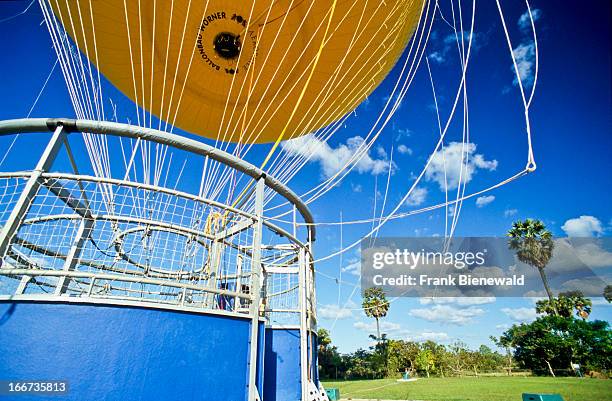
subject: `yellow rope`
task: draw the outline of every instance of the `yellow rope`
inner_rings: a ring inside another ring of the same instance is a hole
[[[214,211],[208,215],[205,225],[204,232],[209,235],[213,235],[217,233],[224,222],[225,216],[218,212]]]
[[[309,75],[297,101],[287,122],[273,146],[264,160],[260,168],[263,169],[270,159],[272,155],[284,137],[291,121],[300,105],[311,80],[323,50],[327,37],[336,6],[337,0],[334,0],[331,8],[324,35],[318,50],[312,67],[310,71]]]
[[[283,139],[289,126],[299,107],[311,80],[323,50],[331,24],[335,10],[337,0],[334,0],[330,9],[330,13],[322,40],[316,55],[311,69],[309,75],[296,103],[283,129],[266,157],[259,168],[263,169],[267,164],[280,143]],[[247,186],[236,199],[232,205],[233,208],[237,204],[248,190],[252,184],[252,182],[247,185]],[[226,210],[225,215],[230,214]]]

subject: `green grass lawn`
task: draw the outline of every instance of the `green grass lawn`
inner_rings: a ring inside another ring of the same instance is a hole
[[[612,380],[568,378],[534,377],[466,377],[462,378],[421,378],[417,381],[404,383],[398,382],[394,379],[324,382],[326,388],[336,387],[340,389],[340,395],[342,399],[379,399],[402,400],[445,401],[521,401],[521,393],[557,393],[562,395],[565,401],[612,401]]]

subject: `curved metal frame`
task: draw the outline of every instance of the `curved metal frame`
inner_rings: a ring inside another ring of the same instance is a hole
[[[33,171],[0,173],[2,179],[23,179],[25,183],[5,225],[0,228],[0,275],[21,280],[13,295],[0,294],[0,300],[116,304],[227,315],[252,320],[250,339],[258,338],[259,320],[271,313],[298,314],[301,340],[300,360],[303,395],[305,400],[311,361],[307,353],[309,338],[316,323],[316,312],[314,308],[314,273],[312,264],[311,243],[316,238],[313,217],[307,206],[292,190],[260,169],[228,153],[197,141],[162,131],[117,123],[67,119],[19,119],[0,121],[0,135],[53,132],[53,136]],[[132,138],[161,144],[218,161],[254,179],[255,209],[252,213],[202,197],[157,186],[122,180],[74,174],[48,172],[54,160],[70,133],[74,132]],[[180,282],[186,272],[153,268],[142,272],[117,269],[95,260],[81,259],[82,249],[99,221],[123,222],[138,225],[124,230],[113,236],[114,251],[128,264],[142,269],[143,265],[124,253],[118,239],[129,234],[146,230],[157,230],[196,240],[215,259],[224,250],[212,248],[228,246],[237,250],[240,258],[249,257],[250,270],[237,270],[230,276],[236,283],[234,291],[214,283]],[[84,194],[84,202],[74,198],[71,190],[64,185],[66,181],[76,182],[83,192],[82,182],[97,185],[107,184],[160,193],[231,212],[242,217],[240,222],[217,233],[202,232],[182,225],[136,217],[95,213]],[[264,190],[267,186],[283,197],[299,211],[307,226],[307,239],[302,242],[289,232],[265,219],[263,215]],[[71,246],[68,252],[55,250],[53,245],[36,243],[18,236],[20,228],[50,221],[79,221],[75,236],[70,235]],[[72,212],[25,218],[41,187],[62,201]],[[266,277],[276,274],[294,274],[298,281],[287,289],[267,294],[262,302],[260,288],[266,288]],[[249,401],[259,400],[256,385],[257,347],[251,347],[249,367]],[[63,269],[46,268],[23,253],[24,249],[62,261]],[[270,308],[267,302],[287,293],[295,293],[295,308]],[[262,245],[261,239],[264,226],[290,242],[274,245]],[[246,229],[252,230],[252,245],[233,244],[229,237]],[[53,295],[23,293],[30,282],[55,289]],[[235,299],[232,310],[214,309],[215,295]],[[160,289],[133,290],[112,283],[133,283],[156,286]],[[68,296],[71,280],[83,288],[77,297]],[[163,297],[154,299],[132,297],[132,292]],[[99,271],[79,271],[77,266],[87,266]],[[243,277],[248,278],[246,291],[240,285]],[[272,249],[274,253],[262,259],[262,252]],[[56,278],[55,284],[44,281],[48,278]],[[274,260],[283,259],[282,263],[275,265]],[[167,291],[166,286],[181,292]],[[207,247],[205,239],[211,240]]]
[[[293,204],[302,216],[309,230],[309,236],[308,241],[314,241],[316,232],[314,226],[314,219],[308,207],[293,191],[276,179],[257,167],[226,152],[203,143],[182,136],[153,129],[112,122],[84,120],[36,118],[32,119],[19,119],[0,121],[0,135],[22,133],[38,133],[46,131],[53,131],[61,125],[67,133],[76,132],[85,132],[93,134],[99,134],[126,137],[151,141],[204,156],[225,164],[255,179],[264,179],[265,184]]]

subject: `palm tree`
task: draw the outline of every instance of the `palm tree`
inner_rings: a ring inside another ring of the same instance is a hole
[[[554,301],[554,297],[550,288],[548,282],[545,272],[545,268],[552,257],[554,245],[551,232],[547,230],[543,222],[539,220],[529,219],[522,221],[517,221],[513,223],[512,228],[508,231],[507,236],[510,237],[509,244],[509,248],[515,251],[517,256],[520,261],[529,265],[537,268],[539,272],[550,302],[553,308],[555,315],[558,315]]]
[[[389,303],[386,298],[384,291],[378,287],[371,287],[365,290],[363,298],[362,306],[366,315],[366,316],[376,318],[377,338],[379,341],[381,337],[380,330],[379,319],[386,316],[389,309]]]
[[[592,309],[592,301],[584,296],[581,291],[568,291],[566,292],[560,293],[558,297],[554,299],[552,304],[549,300],[541,300],[536,303],[536,312],[540,314],[554,314],[555,308],[558,314],[558,315],[567,318],[571,317],[575,311],[577,316],[578,316],[584,320],[588,319]]]
[[[584,320],[588,318],[591,313],[592,309],[592,301],[588,298],[586,298],[582,292],[578,290],[568,291],[559,294],[559,298],[563,297],[568,299],[572,309],[571,308],[570,314],[574,309],[577,315]]]
[[[609,303],[612,302],[612,285],[607,285],[604,290],[604,294],[603,292],[604,297]]]

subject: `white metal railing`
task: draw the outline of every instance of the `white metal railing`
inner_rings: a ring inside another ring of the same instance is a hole
[[[263,209],[265,189],[271,188],[286,199],[300,212],[306,223],[313,223],[309,210],[293,192],[252,165],[201,143],[158,131],[112,123],[88,121],[35,119],[0,121],[0,134],[54,131],[33,171],[0,172],[0,301],[75,302],[129,305],[235,316],[252,320],[250,339],[258,338],[259,322],[264,319],[269,327],[299,328],[302,339],[302,383],[307,383],[312,360],[306,352],[315,323],[314,277],[310,247],[314,237],[314,225],[308,224],[306,241],[297,240],[297,226],[292,227],[294,234],[266,219]],[[173,188],[125,179],[80,174],[68,140],[71,133],[85,131],[93,135],[126,137],[158,143],[224,163],[255,183],[242,204],[254,205],[246,211],[237,204],[227,204]],[[258,399],[255,376],[257,346],[250,350],[249,401]],[[68,153],[73,172],[52,171],[56,158],[64,148]]]

